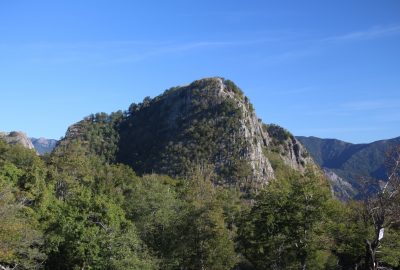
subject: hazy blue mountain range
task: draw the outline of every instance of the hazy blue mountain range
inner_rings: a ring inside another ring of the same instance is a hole
[[[49,153],[54,149],[57,143],[57,140],[51,139],[47,139],[42,137],[40,138],[34,138],[32,137],[28,139],[30,139],[33,145],[36,150],[40,155],[44,154]]]
[[[29,138],[24,132],[18,131],[12,131],[10,132],[0,132],[0,138],[8,143],[13,144],[20,144],[25,147],[29,149],[35,149],[38,154],[41,155],[46,153],[50,153],[55,147],[57,143],[57,140],[51,139],[47,139],[42,137],[40,138]]]
[[[381,140],[366,144],[354,144],[334,139],[323,139],[315,137],[309,137],[297,136],[296,138],[304,145],[315,161],[324,170],[326,175],[330,178],[332,186],[339,197],[350,197],[357,196],[361,190],[362,186],[362,179],[371,180],[375,185],[387,178],[385,166],[385,155],[388,150],[395,146],[400,144],[400,137],[385,140]]]

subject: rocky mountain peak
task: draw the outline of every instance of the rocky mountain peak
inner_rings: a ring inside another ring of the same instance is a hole
[[[8,143],[11,144],[19,144],[29,149],[34,149],[34,147],[31,141],[24,132],[18,131],[13,131],[11,132],[0,132],[0,139],[2,139]]]
[[[78,138],[82,141],[87,141],[92,151],[103,156],[107,160],[112,160],[130,165],[139,174],[156,172],[174,176],[184,176],[194,166],[211,165],[214,169],[219,184],[237,185],[244,189],[257,189],[276,177],[270,157],[272,155],[287,167],[302,172],[308,164],[313,162],[306,151],[293,135],[276,125],[265,125],[257,116],[253,106],[242,90],[231,81],[218,77],[196,80],[188,85],[170,88],[155,98],[146,98],[139,104],[133,103],[127,111],[107,115],[103,113],[90,116],[70,127],[63,141],[70,141]]]

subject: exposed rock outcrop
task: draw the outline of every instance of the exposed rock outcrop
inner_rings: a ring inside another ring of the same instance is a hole
[[[323,168],[323,171],[326,177],[329,181],[331,189],[333,195],[342,200],[347,200],[353,197],[357,194],[357,191],[353,188],[351,184],[338,175],[333,171],[327,168]]]
[[[113,116],[89,117],[69,127],[66,135],[63,141],[70,141],[76,139],[83,141],[88,141],[87,145],[93,145],[93,142],[111,142],[107,136],[112,135],[113,141],[117,142],[115,159],[107,155],[106,159],[129,164],[139,174],[155,172],[175,176],[184,175],[193,164],[201,165],[212,164],[221,184],[237,185],[246,188],[259,188],[276,177],[267,153],[271,151],[278,152],[283,163],[290,168],[303,172],[308,164],[314,164],[307,152],[294,136],[285,131],[284,137],[280,138],[281,130],[268,128],[257,116],[250,101],[234,83],[218,77],[199,80],[185,86],[170,88],[161,95],[154,98],[145,98],[141,104],[133,104],[119,117]],[[92,147],[97,155],[103,150],[100,146],[97,150]],[[114,149],[112,145],[108,144],[108,149]]]
[[[263,184],[274,178],[274,172],[269,161],[265,155],[264,152],[271,140],[268,134],[263,129],[262,122],[256,115],[253,107],[248,98],[240,94],[235,93],[233,89],[229,87],[229,80],[227,84],[222,78],[212,78],[211,80],[216,80],[220,86],[215,88],[218,90],[218,95],[224,99],[229,98],[235,100],[236,103],[241,112],[242,116],[240,120],[240,124],[239,135],[244,137],[248,145],[243,154],[243,158],[249,162],[252,170],[252,181]]]
[[[14,131],[10,132],[0,132],[0,139],[2,139],[5,141],[10,144],[19,144],[29,149],[35,149],[34,146],[31,141],[27,136],[26,134],[20,131]]]

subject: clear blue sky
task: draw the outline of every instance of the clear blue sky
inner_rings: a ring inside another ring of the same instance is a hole
[[[258,115],[264,122],[282,125],[296,135],[310,135],[340,139],[352,142],[366,142],[400,136],[400,0],[320,1],[265,1],[222,1],[212,0],[124,1],[112,0],[26,1],[0,1],[0,131],[21,130],[27,132],[29,136],[55,138],[63,136],[68,126],[91,113],[124,110],[133,102],[139,102],[146,96],[156,96],[171,86],[182,85],[203,77],[220,76],[234,80],[252,100]]]

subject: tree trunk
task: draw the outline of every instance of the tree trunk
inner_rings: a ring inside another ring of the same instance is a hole
[[[302,270],[306,270],[307,263],[306,262],[306,257],[305,256],[301,258],[301,268]]]
[[[371,244],[367,239],[366,244],[366,258],[365,256],[366,269],[371,270],[377,270],[378,267],[376,259],[376,252],[377,244],[376,246],[374,242]]]

